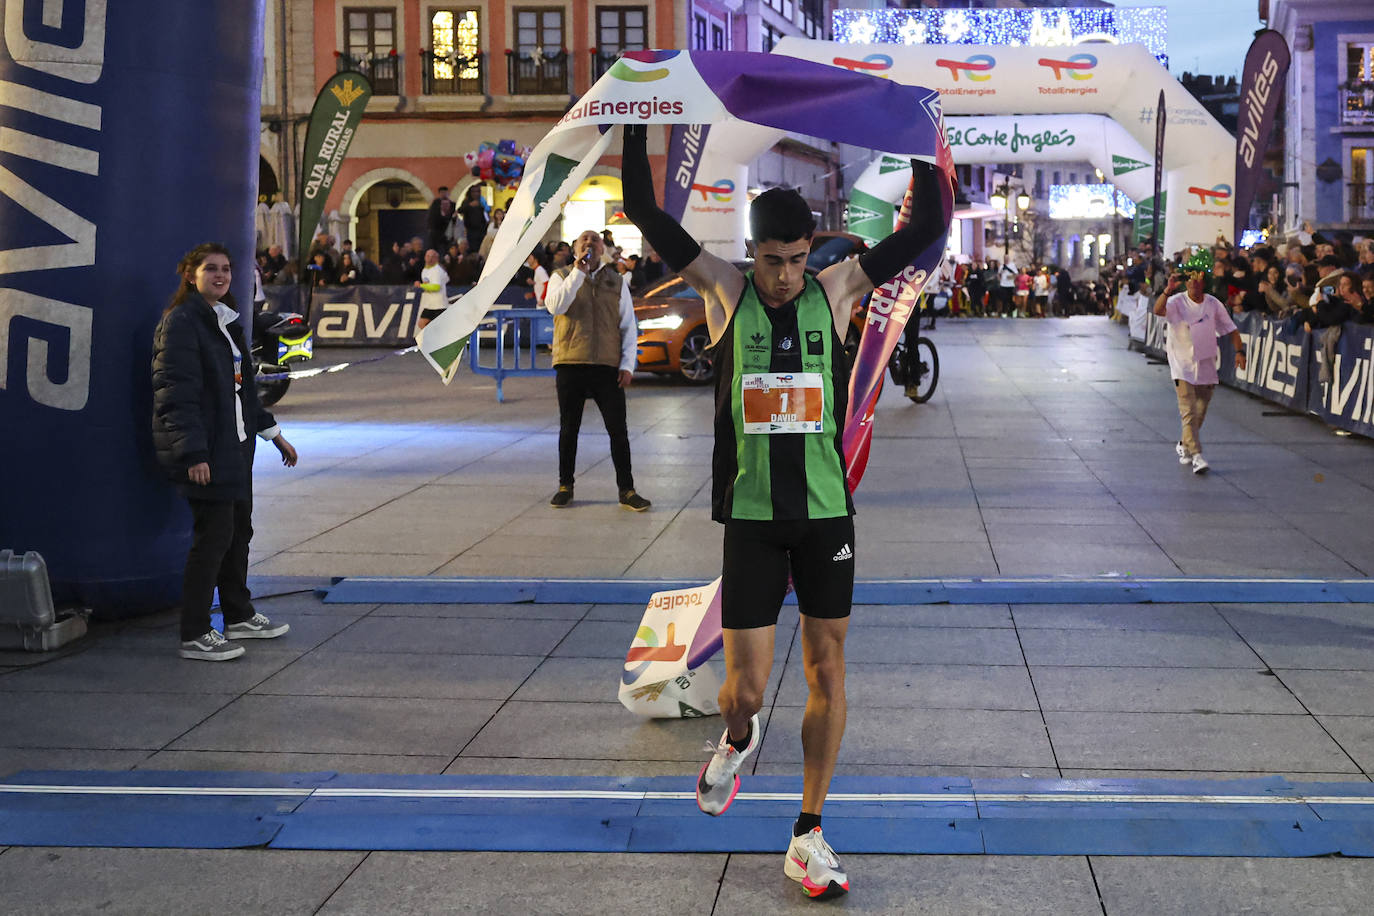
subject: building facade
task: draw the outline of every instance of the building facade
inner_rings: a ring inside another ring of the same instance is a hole
[[[1344,228],[1366,232],[1374,229],[1374,7],[1366,0],[1260,0],[1260,17],[1286,38],[1293,57],[1287,78],[1283,143],[1284,179],[1278,202],[1277,223],[1282,230],[1297,230],[1305,221],[1324,228]]]
[[[424,235],[425,212],[442,186],[457,200],[476,182],[489,206],[503,206],[515,191],[474,177],[469,159],[484,145],[510,140],[516,148],[533,147],[624,51],[663,48],[766,51],[782,33],[822,37],[832,0],[339,0],[269,0],[263,103],[261,199],[276,196],[294,205],[305,126],[318,88],[336,71],[354,69],[369,75],[374,94],[326,204],[327,228],[376,258],[395,242]],[[791,136],[760,158],[751,169],[750,186],[799,185],[818,212],[839,219],[838,182],[816,178],[837,171],[835,145]],[[638,250],[637,232],[620,217],[619,157],[607,156],[574,196],[551,235],[567,238],[586,228],[611,227],[628,251]],[[651,131],[651,160],[661,176],[667,131]]]

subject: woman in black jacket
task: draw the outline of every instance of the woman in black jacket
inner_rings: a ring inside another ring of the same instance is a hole
[[[193,538],[183,577],[180,656],[221,662],[243,654],[243,649],[227,640],[277,637],[287,632],[290,625],[274,623],[254,610],[246,581],[251,535],[252,470],[255,434],[274,443],[287,467],[296,465],[297,454],[258,399],[250,350],[238,322],[239,315],[229,288],[232,272],[228,249],[210,242],[191,250],[178,265],[179,285],[156,330],[152,366],[153,397],[153,437],[159,463],[189,503],[193,521]],[[210,616],[212,593],[218,587],[225,632],[213,630]]]

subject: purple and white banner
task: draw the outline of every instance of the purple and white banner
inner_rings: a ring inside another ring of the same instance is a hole
[[[420,333],[419,349],[447,383],[453,378],[468,337],[531,250],[552,225],[564,203],[611,145],[614,123],[710,124],[718,131],[724,122],[735,121],[818,136],[830,140],[935,162],[944,141],[938,93],[923,87],[909,86],[828,65],[777,55],[755,53],[665,50],[626,52],[550,131],[528,157],[524,178],[493,244],[493,248],[478,284]]]
[[[690,196],[697,184],[697,174],[700,168],[710,124],[674,124],[671,129],[667,155],[667,163],[663,201],[663,210],[680,223],[686,210]]]
[[[1234,218],[1233,240],[1238,242],[1248,225],[1250,210],[1261,178],[1264,154],[1269,142],[1279,101],[1283,93],[1282,87],[1290,62],[1290,52],[1281,32],[1266,28],[1257,35],[1246,56],[1240,87],[1241,109],[1238,120],[1236,143]]]

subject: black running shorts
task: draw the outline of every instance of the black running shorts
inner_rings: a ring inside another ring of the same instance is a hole
[[[727,629],[750,629],[776,625],[790,570],[801,613],[814,618],[844,618],[850,615],[854,580],[854,527],[851,515],[817,520],[775,521],[728,520],[725,525],[721,595],[722,628]]]

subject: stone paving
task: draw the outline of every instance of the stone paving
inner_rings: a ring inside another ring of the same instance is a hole
[[[364,574],[712,578],[719,573],[719,527],[708,521],[710,391],[640,376],[629,396],[637,485],[656,505],[643,515],[618,510],[605,440],[593,411],[584,423],[576,504],[551,511],[557,427],[551,379],[511,380],[498,406],[491,381],[463,374],[446,390],[412,354],[297,383],[276,412],[303,459],[294,471],[259,460],[253,565],[261,609],[292,622],[292,632],[227,665],[196,665],[176,658],[171,614],[97,626],[89,639],[49,658],[0,652],[0,776],[23,769],[175,769],[439,774],[680,775],[688,783],[720,721],[638,722],[614,701],[616,674],[642,605],[324,605],[311,590],[332,576]],[[1218,391],[1203,435],[1213,474],[1195,478],[1174,460],[1177,416],[1166,370],[1124,350],[1124,330],[1098,318],[942,323],[936,332],[943,372],[934,401],[918,406],[889,391],[880,404],[872,462],[856,497],[859,576],[1179,575],[1365,577],[1374,563],[1374,443],[1335,437],[1324,425],[1230,390]],[[1352,604],[994,605],[857,607],[848,647],[851,714],[840,770],[862,776],[1235,778],[1278,773],[1299,782],[1374,779],[1374,606]],[[0,913],[121,913],[775,913],[811,906],[780,873],[780,855],[316,852],[9,848],[0,851]],[[855,890],[838,905],[859,913],[1363,913],[1374,890],[1374,861],[1355,859],[847,856]],[[799,720],[805,699],[794,609],[783,613],[754,774],[800,774]]]

